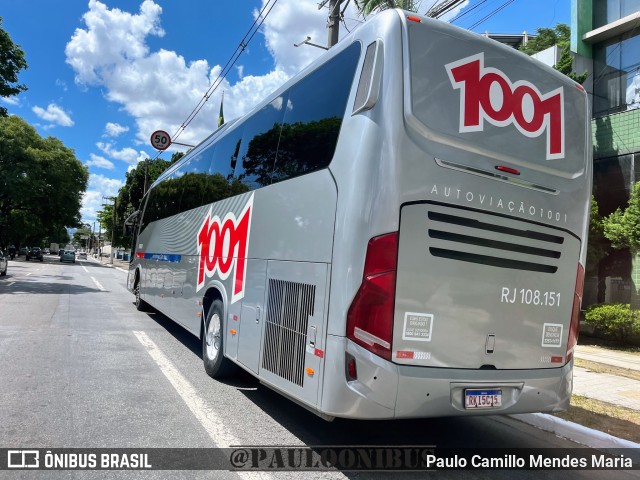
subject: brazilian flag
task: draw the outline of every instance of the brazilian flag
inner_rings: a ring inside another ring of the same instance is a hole
[[[222,126],[224,123],[223,105],[224,93],[223,91],[220,107],[218,121],[218,127]]]

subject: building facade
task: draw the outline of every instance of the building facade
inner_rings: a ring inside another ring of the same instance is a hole
[[[617,209],[626,207],[632,184],[640,179],[640,0],[572,0],[571,50],[575,53],[574,69],[581,73],[583,65],[590,75],[584,85],[591,97],[594,158],[594,195],[598,203],[601,215],[607,215]],[[623,302],[640,306],[640,257],[633,257],[629,251],[613,251],[601,262],[597,272],[592,272],[585,286],[585,303],[608,302]]]

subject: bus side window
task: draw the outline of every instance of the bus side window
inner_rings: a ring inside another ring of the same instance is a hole
[[[270,184],[272,171],[279,142],[282,120],[286,103],[286,95],[281,95],[258,111],[245,122],[242,145],[238,155],[239,162],[236,168],[235,175],[250,191]]]
[[[211,144],[179,169],[185,173],[179,178],[179,188],[181,197],[180,206],[180,211],[186,211],[200,206],[206,203],[203,197],[207,187],[208,177],[213,155],[216,146]]]
[[[161,211],[162,195],[160,192],[160,184],[154,187],[148,194],[149,198],[148,197],[147,203],[144,214],[143,221],[141,228],[141,232],[149,223],[159,220],[161,217]]]
[[[238,189],[234,182],[234,169],[237,168],[237,157],[238,145],[241,141],[242,137],[243,125],[228,133],[215,144],[215,149],[210,167],[208,173],[206,186],[203,192],[203,200],[204,204],[212,203],[246,191],[246,189]]]
[[[287,100],[278,150],[272,178],[273,183],[328,167],[332,158],[337,144],[340,127],[345,113],[347,100],[352,86],[361,49],[359,43],[355,43],[291,87]]]

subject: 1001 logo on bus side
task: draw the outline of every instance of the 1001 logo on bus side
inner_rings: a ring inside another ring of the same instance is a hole
[[[565,158],[564,133],[564,111],[563,88],[560,87],[543,95],[531,82],[523,80],[512,82],[501,70],[484,66],[484,54],[480,53],[445,65],[452,85],[456,89],[460,89],[460,132],[484,131],[484,119],[499,128],[512,124],[524,135],[531,138],[538,137],[546,130],[547,134],[547,147],[546,156],[547,160]]]
[[[222,220],[217,215],[212,217],[211,207],[198,233],[198,267],[196,292],[205,285],[206,278],[210,278],[216,275],[222,280],[227,279],[233,270],[234,275],[233,282],[231,304],[243,298],[245,290],[246,268],[246,260],[248,248],[253,201],[252,194],[238,217],[229,211]]]

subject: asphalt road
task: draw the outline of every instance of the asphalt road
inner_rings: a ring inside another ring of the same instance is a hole
[[[330,424],[260,384],[244,372],[224,383],[211,380],[203,370],[199,340],[159,313],[139,313],[133,304],[133,297],[125,288],[126,272],[91,261],[61,264],[55,256],[45,256],[44,262],[24,262],[24,256],[10,262],[8,276],[0,278],[0,448],[204,448],[257,445],[315,446],[328,445],[377,445],[386,446],[429,445],[454,448],[573,448],[577,445],[508,417],[457,418],[368,422],[337,419]],[[223,471],[79,472],[0,472],[0,478],[276,478],[378,478],[384,474],[344,472],[322,473],[239,473]],[[520,471],[446,471],[401,475],[414,478],[547,478],[551,479],[582,478],[615,479],[640,478],[639,471]]]

